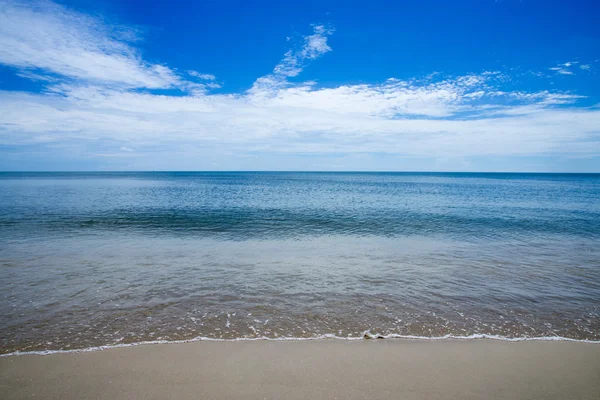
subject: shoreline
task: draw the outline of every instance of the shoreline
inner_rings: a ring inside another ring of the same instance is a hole
[[[32,354],[0,358],[0,387],[6,399],[19,399],[34,396],[52,399],[85,398],[199,398],[215,399],[236,398],[284,398],[288,399],[327,398],[353,399],[420,398],[502,399],[529,398],[533,399],[596,398],[600,392],[600,346],[583,342],[534,340],[511,342],[497,340],[409,339],[383,340],[268,340],[206,341],[115,347],[100,351],[83,351],[36,356]]]
[[[556,336],[524,337],[508,337],[486,334],[474,334],[465,336],[455,335],[447,335],[435,337],[402,335],[396,334],[384,335],[371,333],[367,331],[360,337],[342,337],[331,334],[326,334],[314,337],[281,337],[277,338],[263,337],[249,338],[245,337],[237,338],[223,338],[199,337],[182,340],[159,340],[112,344],[93,346],[85,348],[70,349],[18,351],[0,354],[0,358],[5,357],[35,355],[42,356],[58,354],[66,354],[105,351],[107,350],[143,346],[177,344],[205,342],[252,342],[256,341],[279,342],[335,341],[359,341],[384,340],[429,341],[458,341],[487,340],[513,343],[534,341],[547,342],[567,342],[593,344],[600,344],[600,340],[578,339]]]

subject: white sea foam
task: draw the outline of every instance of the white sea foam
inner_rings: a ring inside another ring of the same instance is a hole
[[[0,357],[23,355],[45,355],[75,353],[91,352],[119,348],[133,347],[144,345],[167,344],[179,344],[206,341],[217,342],[260,341],[302,341],[325,340],[357,341],[375,339],[435,340],[496,340],[508,342],[541,341],[556,341],[573,342],[595,344],[600,344],[600,340],[575,339],[571,338],[556,336],[524,337],[506,337],[498,335],[481,334],[461,335],[448,335],[432,337],[395,334],[384,335],[365,331],[362,336],[341,337],[334,334],[326,334],[310,337],[282,337],[272,338],[263,336],[250,338],[245,337],[229,339],[225,339],[204,337],[198,337],[186,340],[176,340],[172,341],[164,340],[145,341],[132,343],[105,345],[91,347],[79,349],[61,350],[19,351],[4,354],[0,354]]]

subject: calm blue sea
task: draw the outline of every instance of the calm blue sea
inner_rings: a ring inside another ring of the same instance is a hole
[[[2,352],[69,349],[157,340],[320,337],[361,338],[365,332],[387,336],[495,336],[505,338],[556,337],[600,341],[600,174],[415,173],[155,172],[149,173],[0,173],[0,335]]]

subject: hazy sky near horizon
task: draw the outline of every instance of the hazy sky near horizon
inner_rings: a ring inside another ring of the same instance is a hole
[[[311,1],[163,1],[67,0],[58,2],[0,0],[0,170],[367,170],[600,172],[600,4],[596,1],[564,1],[504,0],[395,2]]]

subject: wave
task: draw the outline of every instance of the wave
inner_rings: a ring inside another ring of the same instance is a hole
[[[197,337],[192,339],[171,341],[167,340],[144,341],[131,343],[95,346],[81,349],[57,350],[19,351],[4,354],[0,354],[0,357],[4,357],[26,355],[44,355],[78,353],[100,351],[118,348],[123,348],[140,346],[145,345],[168,344],[180,344],[206,341],[207,342],[229,342],[252,341],[303,341],[326,340],[356,341],[369,340],[392,339],[417,340],[495,340],[509,342],[542,341],[555,341],[572,342],[594,344],[600,344],[600,340],[575,339],[566,337],[556,336],[524,337],[507,337],[499,335],[482,334],[460,335],[448,335],[431,337],[427,336],[419,336],[395,334],[384,335],[365,331],[362,336],[355,336],[343,337],[332,334],[326,334],[310,337],[290,337],[270,338],[266,336],[250,338],[245,337],[229,339],[224,339],[204,337]]]
[[[21,216],[11,212],[0,218],[0,227],[11,232],[11,236],[25,235],[72,234],[121,231],[153,235],[165,234],[233,240],[314,237],[333,235],[394,237],[412,235],[443,235],[463,239],[487,238],[496,240],[500,237],[507,239],[553,234],[577,237],[600,237],[600,230],[597,222],[600,218],[598,213],[577,211],[549,214],[541,213],[508,218],[497,215],[456,215],[414,211],[394,208],[337,210],[305,209],[301,210],[269,209],[248,207],[221,209],[166,209],[112,210],[98,213],[78,214],[74,213],[41,215],[35,212],[35,217]]]

